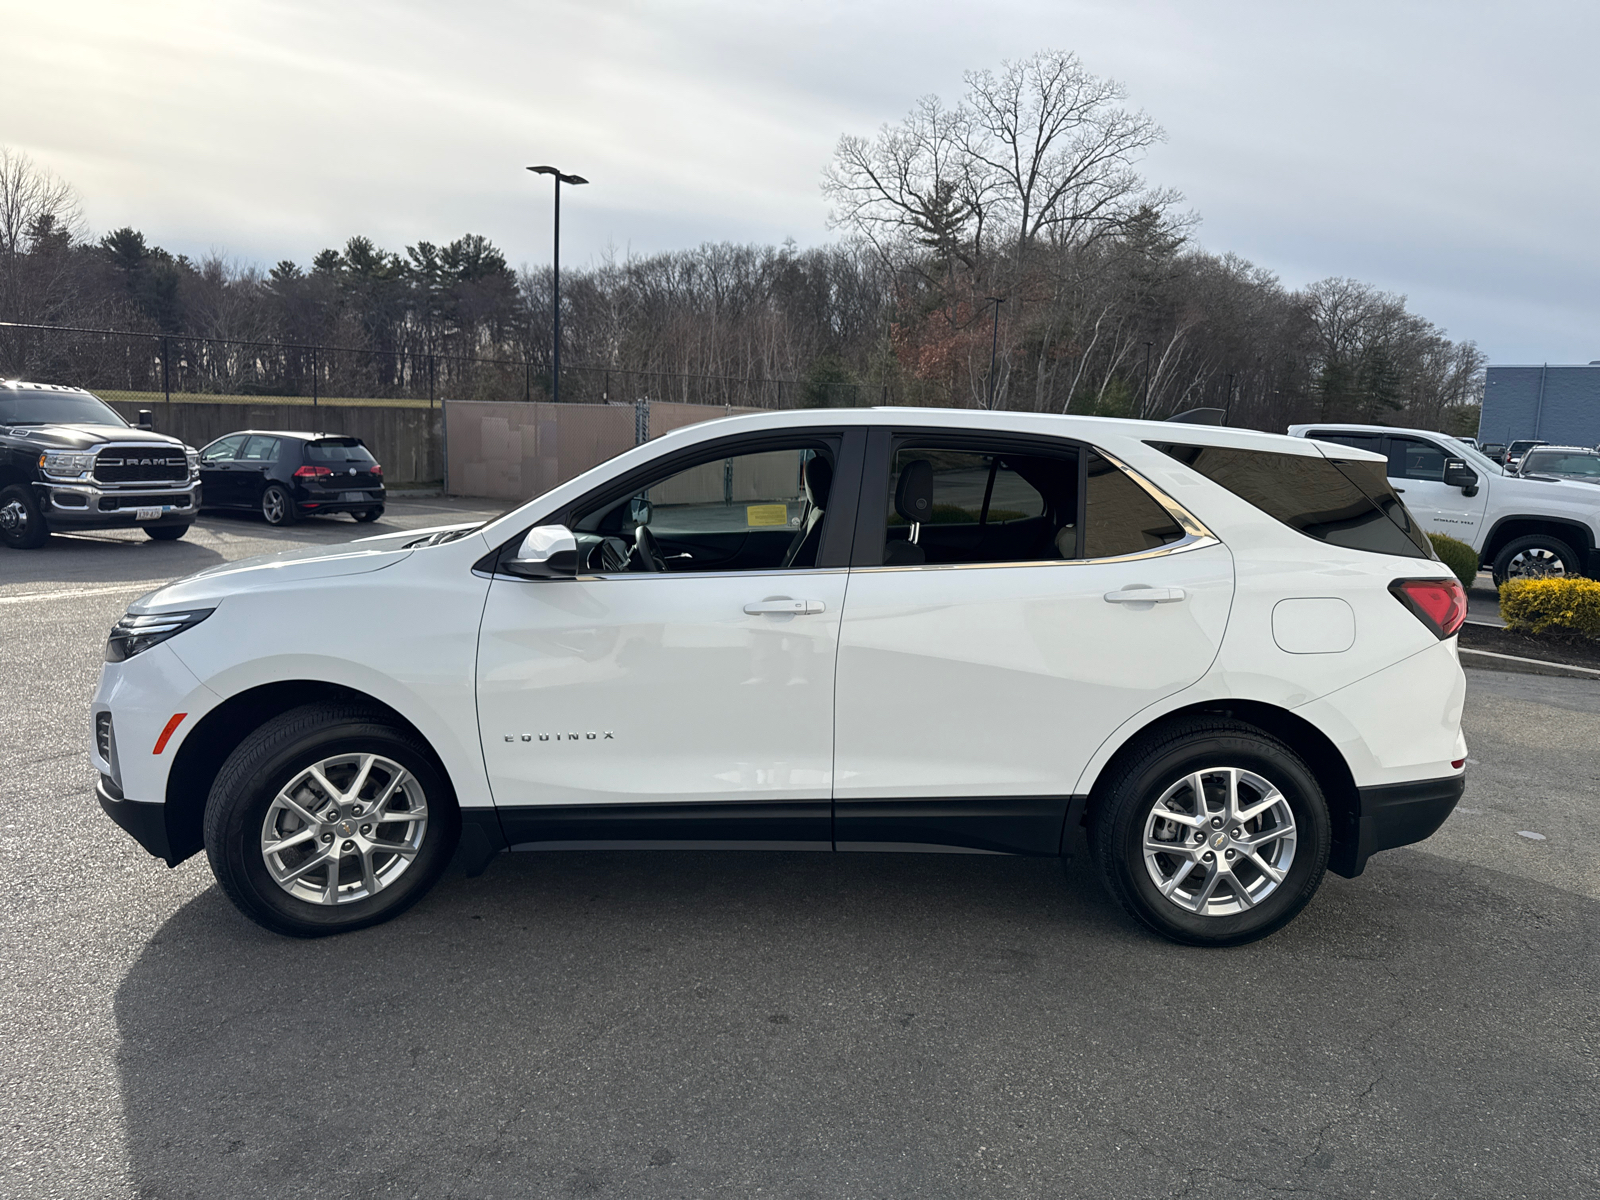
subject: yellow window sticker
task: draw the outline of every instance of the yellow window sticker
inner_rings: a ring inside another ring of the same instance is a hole
[[[747,506],[747,525],[751,527],[774,526],[786,526],[788,522],[787,504],[759,504]]]

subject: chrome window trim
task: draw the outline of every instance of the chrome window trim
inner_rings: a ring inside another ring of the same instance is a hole
[[[1222,544],[1220,539],[1208,532],[1199,534],[1186,534],[1182,539],[1159,547],[1124,555],[1087,559],[1039,559],[991,562],[870,566],[853,568],[855,572],[866,573],[916,571],[943,571],[962,570],[1066,567],[1137,562],[1200,549]]]
[[[1186,535],[1199,538],[1209,538],[1220,541],[1198,518],[1133,468],[1117,457],[1095,445],[1094,450],[1133,479],[1138,484],[1185,530]]]
[[[532,579],[503,572],[491,574],[475,570],[474,573],[486,578],[534,584],[570,582],[596,582],[665,579],[701,579],[724,578],[756,579],[799,575],[810,576],[844,575],[852,569],[845,567],[829,568],[808,568],[793,570],[775,568],[741,571],[689,571],[590,573],[560,578]]]

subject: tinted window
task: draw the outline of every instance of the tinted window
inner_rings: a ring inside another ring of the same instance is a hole
[[[1315,439],[1330,442],[1376,453],[1382,453],[1382,435],[1339,431],[1313,431],[1308,436]]]
[[[1445,451],[1431,443],[1409,438],[1390,437],[1388,441],[1388,477],[1443,482],[1446,457]]]
[[[278,455],[279,439],[257,435],[250,437],[239,457],[241,461],[262,462],[275,461]]]
[[[1386,554],[1433,558],[1431,545],[1386,480],[1383,464],[1367,461],[1326,459],[1322,457],[1230,448],[1151,443],[1274,518],[1308,536],[1338,546]]]
[[[304,461],[311,463],[354,463],[369,464],[375,461],[373,457],[364,446],[352,439],[326,439],[306,444],[304,448]]]
[[[83,393],[67,393],[40,391],[9,392],[0,390],[0,425],[25,424],[90,424],[126,427],[127,423],[112,409],[96,397]]]
[[[233,459],[246,439],[246,435],[237,434],[225,437],[207,446],[200,454],[200,462],[207,463],[225,461]]]
[[[1185,532],[1158,502],[1134,479],[1099,454],[1091,452],[1087,460],[1086,499],[1084,524],[1085,558],[1115,557],[1154,549],[1182,538]]]
[[[1593,454],[1540,450],[1536,449],[1528,453],[1523,462],[1522,471],[1527,474],[1540,473],[1588,477],[1600,477],[1600,457]]]
[[[1076,557],[1076,525],[1077,473],[1076,456],[1069,451],[1056,455],[1035,452],[997,453],[947,444],[912,445],[898,447],[891,462],[886,500],[885,563],[895,565],[991,563],[1051,560]],[[931,516],[915,524],[897,505],[897,498],[919,473],[931,481]]]

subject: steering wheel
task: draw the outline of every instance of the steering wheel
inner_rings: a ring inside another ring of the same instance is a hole
[[[662,572],[666,570],[665,561],[653,536],[645,525],[638,525],[635,532],[634,557],[637,565],[635,569],[650,572]]]

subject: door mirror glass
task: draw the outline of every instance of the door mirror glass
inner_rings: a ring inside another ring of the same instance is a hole
[[[1478,482],[1478,475],[1461,459],[1450,458],[1446,460],[1444,471],[1444,483],[1449,486],[1465,489],[1475,487]]]
[[[634,526],[641,525],[649,525],[654,515],[652,502],[641,496],[636,496],[629,501],[629,524]]]
[[[528,578],[570,578],[576,575],[577,559],[577,544],[573,533],[562,524],[534,527],[524,538],[514,557],[504,563],[504,569],[513,574]]]

